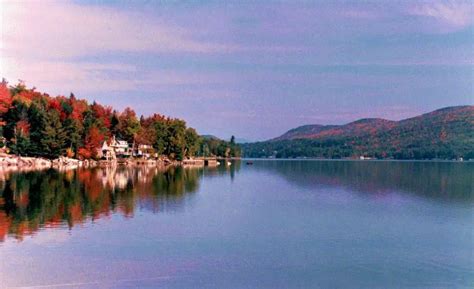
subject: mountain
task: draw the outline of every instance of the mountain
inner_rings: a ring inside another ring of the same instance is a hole
[[[371,118],[363,119],[344,125],[306,125],[290,130],[281,136],[274,139],[275,140],[297,139],[306,138],[314,139],[318,138],[342,136],[360,136],[377,132],[377,131],[389,129],[395,126],[397,122],[383,119]]]
[[[376,118],[363,119],[343,125],[307,125],[292,129],[278,137],[267,141],[242,145],[245,157],[312,157],[335,158],[356,158],[362,156],[380,158],[413,159],[429,159],[436,158],[449,159],[462,157],[467,158],[474,158],[474,106],[455,106],[441,109],[415,117],[399,121],[394,121]]]
[[[201,135],[202,138],[206,140],[218,140],[220,141],[221,139],[213,135]]]

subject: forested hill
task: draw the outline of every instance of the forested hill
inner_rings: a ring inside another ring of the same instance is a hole
[[[4,79],[0,84],[0,135],[2,139],[0,146],[3,150],[17,155],[28,156],[39,156],[53,159],[61,156],[65,156],[83,159],[99,159],[99,152],[104,141],[108,141],[114,136],[127,142],[130,146],[147,145],[150,154],[167,157],[179,160],[188,157],[205,156],[240,157],[240,149],[233,136],[230,142],[221,140],[209,140],[198,135],[195,129],[188,127],[184,120],[166,117],[157,113],[147,117],[138,117],[133,109],[127,108],[120,112],[96,102],[90,103],[83,99],[78,99],[72,94],[68,96],[51,96],[28,87],[22,82],[10,87]]]
[[[412,118],[399,121],[393,121],[381,119],[363,119],[343,125],[306,125],[291,130],[279,137],[265,142],[243,144],[243,152],[245,157],[310,157],[333,158],[357,158],[361,156],[379,158],[412,159],[431,159],[435,158],[446,159],[462,158],[469,159],[474,158],[474,106],[455,106],[441,109]]]

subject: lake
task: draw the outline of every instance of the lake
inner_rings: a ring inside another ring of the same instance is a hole
[[[254,160],[251,166],[244,161],[216,168],[132,168],[82,169],[69,171],[17,172],[0,171],[0,288],[19,287],[62,288],[376,288],[473,288],[474,280],[474,163],[438,162],[276,160]]]

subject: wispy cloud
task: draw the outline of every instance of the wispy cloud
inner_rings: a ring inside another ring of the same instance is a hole
[[[169,54],[190,53],[199,54],[216,53],[230,48],[223,45],[193,39],[193,34],[182,27],[164,22],[142,11],[120,10],[104,6],[90,6],[58,1],[8,1],[0,4],[1,41],[0,50],[1,55],[0,64],[1,76],[13,82],[19,79],[53,93],[65,93],[70,90],[79,90],[83,92],[128,90],[134,88],[134,81],[128,81],[137,74],[135,66],[115,60],[111,64],[103,60],[98,63],[83,61],[84,58],[117,53],[144,53]],[[167,75],[166,80],[171,81],[171,76]],[[153,81],[150,76],[147,81]],[[153,79],[161,83],[160,79]]]
[[[99,63],[43,60],[36,60],[32,62],[25,58],[2,58],[2,64],[1,75],[14,84],[18,79],[26,81],[27,85],[36,86],[39,90],[54,94],[66,94],[70,92],[93,93],[107,91],[111,92],[115,91],[130,90],[136,88],[133,81],[125,81],[132,79],[132,76],[136,74],[136,69],[133,65],[129,65],[118,63],[109,63],[103,64]]]
[[[459,1],[454,0],[450,1],[429,1],[418,5],[414,5],[411,9],[410,13],[414,15],[431,18],[447,26],[448,29],[461,29],[466,27],[472,24],[474,19],[473,14],[473,3],[470,1]]]
[[[8,2],[3,5],[2,33],[3,53],[7,55],[50,58],[78,57],[103,52],[117,51],[134,52],[213,52],[225,48],[220,45],[196,41],[181,28],[159,22],[147,14],[130,11],[121,11],[102,6],[83,6],[67,2],[50,2],[27,1],[23,2]]]
[[[260,137],[265,130],[270,138],[288,126],[294,126],[309,122],[332,123],[350,120],[356,117],[378,116],[397,119],[413,113],[410,108],[420,111],[472,101],[472,84],[470,70],[472,63],[472,4],[468,1],[443,1],[439,0],[401,1],[255,1],[197,3],[158,1],[115,3],[99,1],[93,5],[75,1],[0,1],[0,75],[12,82],[21,79],[43,91],[53,94],[67,94],[72,91],[80,98],[90,98],[119,107],[132,106],[140,113],[158,112],[184,118],[199,130],[215,133],[235,134],[255,138]],[[401,104],[407,105],[407,109],[386,109]],[[346,115],[336,107],[346,107],[351,115]],[[321,108],[319,112],[311,112],[312,107]]]

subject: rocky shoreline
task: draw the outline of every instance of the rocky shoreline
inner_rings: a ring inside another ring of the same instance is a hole
[[[138,166],[180,166],[178,165],[187,166],[202,166],[206,165],[210,166],[214,166],[219,164],[216,160],[214,165],[209,161],[205,161],[202,159],[192,159],[181,161],[172,161],[166,158],[164,159],[153,160],[135,159],[115,160],[111,161],[103,160],[98,161],[94,160],[81,160],[64,157],[60,157],[53,160],[37,157],[28,157],[6,154],[0,154],[0,170],[40,170],[52,168],[62,170],[67,169],[100,167],[117,165]]]
[[[64,157],[61,157],[57,159],[51,160],[45,158],[35,157],[28,157],[13,155],[5,155],[0,155],[0,168],[8,168],[12,169],[16,168],[21,169],[37,169],[60,168],[66,168],[89,167],[93,167],[98,165],[98,162],[93,160],[87,160],[81,161],[81,160]]]

